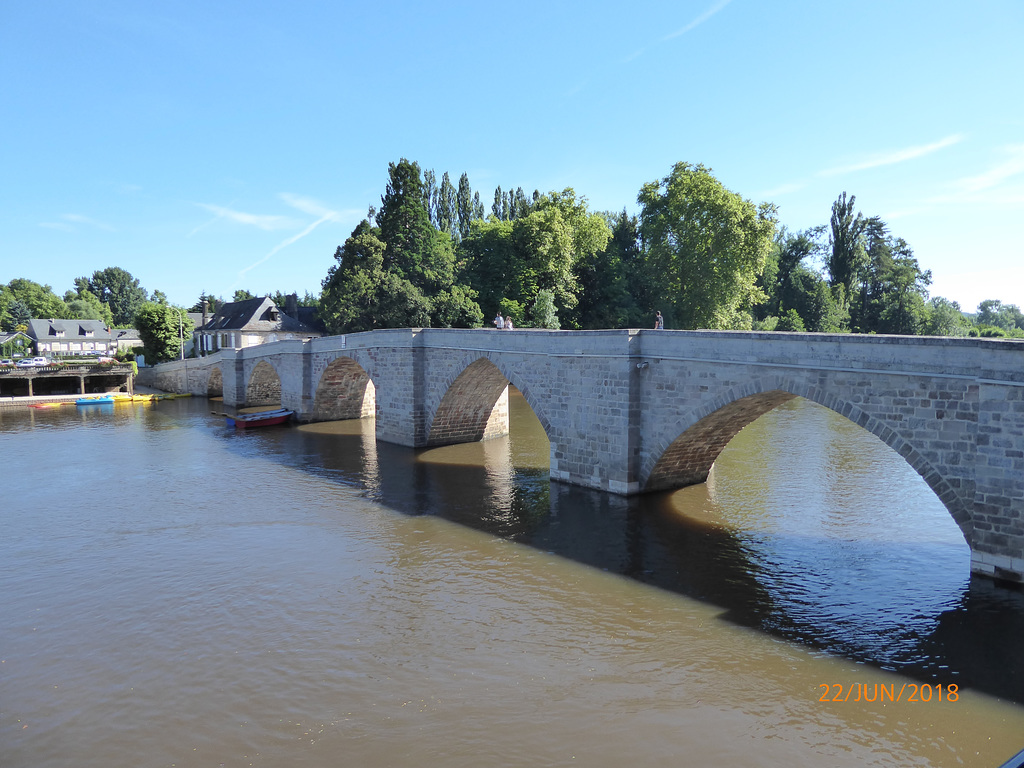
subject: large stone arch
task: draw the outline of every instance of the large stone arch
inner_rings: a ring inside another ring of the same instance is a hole
[[[376,408],[376,390],[372,380],[366,371],[358,362],[348,357],[341,357],[332,361],[321,374],[315,393],[312,421],[333,421],[375,416]]]
[[[274,367],[265,360],[260,360],[254,367],[249,377],[246,387],[245,406],[281,405],[282,386],[280,377]]]
[[[223,396],[223,377],[221,369],[219,365],[214,365],[209,370],[207,385],[207,397],[214,397]]]
[[[769,377],[725,392],[681,419],[678,437],[653,452],[647,459],[652,465],[645,474],[644,491],[655,491],[704,482],[714,462],[731,439],[745,426],[767,412],[797,396],[807,399],[831,410],[870,432],[895,451],[918,473],[943,504],[970,544],[973,539],[973,526],[971,514],[960,493],[911,443],[889,426],[859,407],[819,388],[781,377]]]
[[[783,390],[772,390],[740,398],[724,405],[696,421],[663,450],[648,477],[644,490],[653,491],[696,484],[705,482],[713,464],[725,447],[740,430],[761,416],[796,396]]]
[[[502,369],[501,361],[484,356],[469,360],[454,377],[445,383],[444,394],[431,422],[426,445],[433,446],[482,440],[508,434],[508,399],[507,388],[510,383],[518,388],[541,423],[546,434],[550,435],[550,428],[543,413],[535,407],[528,383],[518,381],[518,377]]]

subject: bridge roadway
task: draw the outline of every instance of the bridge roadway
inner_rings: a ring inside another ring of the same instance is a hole
[[[784,401],[801,396],[831,409],[871,432],[904,457],[934,491],[962,531],[972,550],[972,571],[1002,580],[1024,582],[1024,343],[991,339],[693,331],[614,330],[594,331],[391,329],[307,341],[282,341],[159,366],[138,380],[165,390],[209,396],[221,395],[229,407],[279,403],[294,410],[302,422],[375,416],[377,439],[414,447],[476,441],[508,432],[507,384],[517,386],[539,419],[551,443],[551,479],[625,495],[704,482],[717,455],[740,429]]]

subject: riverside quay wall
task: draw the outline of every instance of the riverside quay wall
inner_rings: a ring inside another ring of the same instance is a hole
[[[510,383],[520,390],[542,424],[550,441],[550,477],[555,480],[626,495],[704,482],[719,452],[742,427],[790,398],[803,397],[835,411],[875,435],[903,457],[935,492],[971,544],[973,571],[1007,580],[1024,581],[1024,343],[991,339],[732,332],[628,330],[598,331],[392,329],[303,341],[283,341],[160,366],[141,373],[139,381],[170,391],[222,396],[229,407],[277,403],[294,410],[302,422],[376,416],[377,439],[414,447],[480,440],[508,431],[507,388]]]

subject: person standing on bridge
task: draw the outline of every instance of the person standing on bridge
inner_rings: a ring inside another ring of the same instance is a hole
[[[499,311],[496,316],[493,322],[498,330],[504,329],[504,320],[500,311]]]
[[[660,330],[664,330],[664,319],[660,311],[656,311],[655,322],[654,329]]]
[[[505,319],[505,330],[514,330],[513,321],[511,315]]]

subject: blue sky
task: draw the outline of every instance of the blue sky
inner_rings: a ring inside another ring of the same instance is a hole
[[[933,274],[932,294],[954,299],[970,312],[986,297],[1024,305],[1024,43],[1024,3],[1019,0],[830,3],[782,0],[676,0],[672,2],[367,3],[309,2],[66,2],[0,3],[0,283],[21,276],[67,291],[75,277],[117,265],[179,304],[191,305],[203,291],[230,298],[235,290],[317,292],[337,248],[384,191],[388,163],[406,157],[456,180],[464,171],[489,208],[495,186],[546,191],[572,186],[596,210],[636,210],[640,185],[664,177],[677,161],[705,164],[728,188],[753,201],[777,203],[781,222],[793,230],[828,223],[832,202],[846,190],[866,215],[881,215]]]

